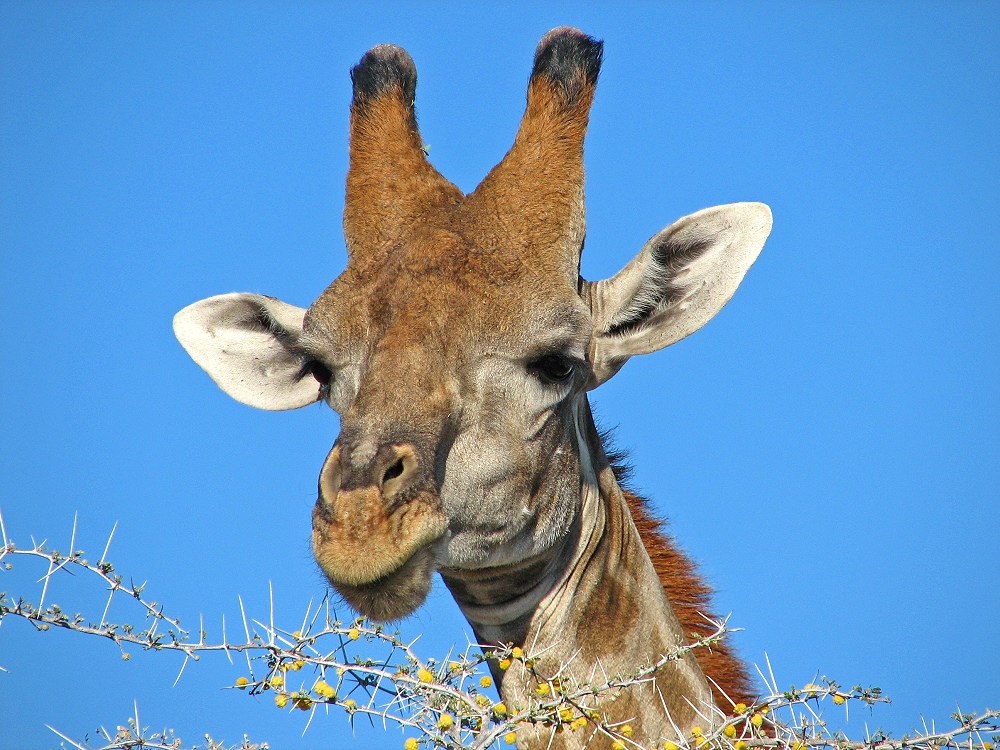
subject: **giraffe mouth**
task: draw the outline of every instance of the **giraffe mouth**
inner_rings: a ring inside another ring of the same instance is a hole
[[[406,617],[422,605],[431,589],[434,567],[434,557],[431,546],[425,546],[417,551],[400,566],[386,575],[369,583],[357,585],[341,583],[331,580],[331,584],[350,606],[366,617],[376,621],[386,622]]]
[[[417,497],[386,514],[378,490],[366,489],[339,493],[333,504],[320,497],[313,511],[312,545],[314,556],[330,582],[349,604],[365,616],[382,622],[406,616],[422,604],[430,590],[435,564],[434,545],[448,530],[448,518],[436,508],[432,498]]]

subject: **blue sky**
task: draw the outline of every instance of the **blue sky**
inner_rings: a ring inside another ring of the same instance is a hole
[[[764,3],[575,4],[59,3],[0,2],[0,289],[8,320],[0,329],[0,506],[15,542],[46,538],[66,549],[74,513],[80,512],[80,547],[97,554],[117,520],[111,559],[189,625],[238,617],[237,595],[263,614],[269,580],[291,621],[325,588],[308,551],[309,514],[320,464],[337,433],[337,417],[322,406],[279,415],[254,411],[229,399],[191,362],[171,335],[171,316],[191,301],[227,291],[260,291],[306,307],[343,267],[342,209],[351,67],[371,45],[389,40],[407,48],[419,66],[418,115],[433,163],[462,189],[471,190],[510,145],[521,113],[533,48],[545,30],[570,23],[606,41],[605,59],[587,143],[588,236],[582,271],[590,280],[614,274],[660,227],[701,207],[741,200],[764,200],[774,210],[774,233],[731,304],[703,330],[666,351],[634,361],[592,396],[599,414],[633,455],[637,482],[717,589],[716,609],[732,615],[738,650],[752,663],[769,656],[780,684],[802,684],[823,673],[846,684],[879,684],[895,702],[852,721],[902,732],[921,720],[997,704],[1000,697],[1000,338],[1000,6],[994,3]],[[351,735],[342,715],[315,722],[303,737],[304,719],[223,687],[242,673],[220,658],[193,665],[171,689],[180,661],[168,654],[137,654],[124,663],[112,644],[6,621],[0,640],[0,748],[57,747],[47,723],[76,738],[98,726],[124,723],[137,699],[144,722],[174,728],[191,744],[206,732],[234,743],[243,733],[281,748],[400,747],[399,732]],[[427,656],[442,656],[470,632],[440,584],[425,607],[401,626]],[[49,598],[100,617],[100,594],[67,578]],[[37,597],[36,571],[23,563],[0,577],[0,590]]]

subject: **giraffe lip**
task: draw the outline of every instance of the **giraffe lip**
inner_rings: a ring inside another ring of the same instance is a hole
[[[350,584],[330,579],[332,585],[348,604],[363,615],[375,621],[386,622],[400,619],[410,614],[424,602],[431,588],[434,569],[434,544],[428,544],[418,549],[400,565],[377,579],[361,584]]]
[[[342,493],[336,505],[350,510],[338,513],[338,508],[319,501],[313,511],[312,547],[316,560],[333,585],[355,586],[377,586],[405,566],[419,553],[444,536],[448,528],[448,518],[425,499],[417,498],[390,513],[385,513],[379,499],[368,490],[357,493]]]

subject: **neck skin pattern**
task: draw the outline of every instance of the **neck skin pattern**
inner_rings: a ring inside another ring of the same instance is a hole
[[[542,555],[509,566],[475,571],[445,570],[440,571],[482,645],[516,644],[534,659],[534,673],[548,680],[558,676],[566,688],[585,683],[604,684],[608,678],[628,676],[655,662],[686,639],[647,553],[602,448],[585,395],[579,398],[575,415],[581,470],[581,510],[564,540]],[[687,736],[692,726],[710,727],[713,710],[712,690],[692,653],[657,670],[654,679],[602,696],[595,704],[585,701],[588,708],[597,708],[605,725],[627,724],[632,727],[631,741],[643,746]],[[523,724],[518,729],[518,747],[537,748],[611,747],[612,739],[591,722],[576,731],[562,731],[550,737],[555,728]],[[502,697],[511,713],[527,706],[540,681],[518,660],[505,672],[490,664]]]

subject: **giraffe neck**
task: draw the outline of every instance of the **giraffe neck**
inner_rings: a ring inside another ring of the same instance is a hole
[[[536,674],[548,678],[559,676],[563,684],[600,683],[610,677],[634,674],[686,640],[634,524],[625,499],[603,453],[586,399],[581,397],[575,416],[581,468],[581,506],[570,532],[556,548],[512,566],[475,571],[441,571],[481,644],[494,646],[513,642],[535,657],[535,676],[518,661],[505,671],[491,663],[503,699],[511,709],[525,705],[539,683]],[[609,723],[628,722],[633,728],[632,739],[642,744],[677,738],[696,724],[708,725],[711,712],[712,695],[707,680],[691,654],[658,670],[655,679],[627,689],[614,700],[610,693],[593,705]],[[525,726],[518,735],[528,746],[555,747],[582,746],[595,729],[592,723],[585,730],[549,736],[550,728]]]

